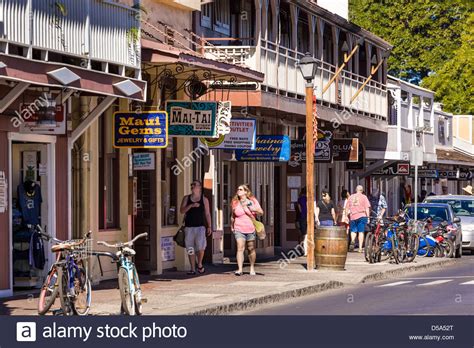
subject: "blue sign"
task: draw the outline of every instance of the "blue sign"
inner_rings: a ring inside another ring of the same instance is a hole
[[[278,162],[287,162],[290,158],[290,154],[291,142],[289,136],[275,135],[257,135],[255,150],[236,150],[235,153],[237,161],[246,161],[265,162],[269,161]]]
[[[209,137],[213,138],[217,137],[217,102],[199,102],[177,101],[168,101],[166,104],[166,109],[169,116],[169,134],[175,136],[202,137]]]
[[[114,115],[114,147],[119,148],[164,148],[168,146],[167,119],[167,113],[163,111],[153,111],[149,112],[116,112]]]

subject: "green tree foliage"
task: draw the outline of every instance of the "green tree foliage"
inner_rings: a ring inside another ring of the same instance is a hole
[[[466,104],[472,104],[465,92],[470,88],[472,98],[472,58],[473,54],[472,37],[472,23],[471,19],[474,1],[464,0],[401,0],[386,1],[374,0],[349,0],[350,20],[360,26],[383,38],[394,46],[388,65],[390,74],[415,83],[422,81],[424,86],[434,89],[437,93],[437,99],[444,103],[448,110],[454,110],[452,105],[457,105],[457,109],[465,112],[472,109],[472,105],[466,108]],[[459,102],[463,100],[463,107],[459,107]]]
[[[474,114],[474,14],[471,13],[461,36],[461,46],[454,51],[454,57],[446,62],[442,68],[422,80],[422,86],[436,91],[437,99],[441,100],[444,105],[444,109],[455,114]]]

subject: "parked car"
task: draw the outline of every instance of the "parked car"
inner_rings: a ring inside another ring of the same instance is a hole
[[[453,241],[455,250],[454,256],[458,258],[462,256],[462,231],[460,218],[456,216],[450,204],[444,203],[436,203],[419,203],[417,209],[417,216],[418,220],[424,220],[431,218],[432,227],[437,227],[441,223],[445,221],[452,227],[452,234],[454,237]],[[414,204],[410,204],[405,207],[406,214],[412,219],[414,218]]]
[[[474,255],[474,196],[458,195],[439,195],[437,196],[431,196],[426,198],[423,202],[436,203],[445,203],[449,204],[452,208],[456,216],[460,218],[462,227],[462,231],[463,235],[462,244],[463,250],[469,250]]]

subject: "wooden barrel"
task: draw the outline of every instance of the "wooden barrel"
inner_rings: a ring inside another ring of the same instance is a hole
[[[321,269],[344,270],[346,261],[348,248],[347,241],[346,227],[342,226],[334,226],[332,227],[320,226],[316,228],[315,235],[315,263],[317,268]]]

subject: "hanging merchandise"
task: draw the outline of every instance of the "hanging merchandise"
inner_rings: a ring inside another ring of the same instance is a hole
[[[0,213],[4,213],[7,211],[8,207],[8,197],[7,193],[8,191],[8,187],[5,174],[3,171],[0,171]]]
[[[18,186],[18,202],[20,210],[22,214],[23,220],[24,225],[35,225],[40,224],[40,219],[41,211],[40,207],[42,202],[41,190],[39,185],[37,185],[34,181],[28,180],[23,183],[24,184]]]

